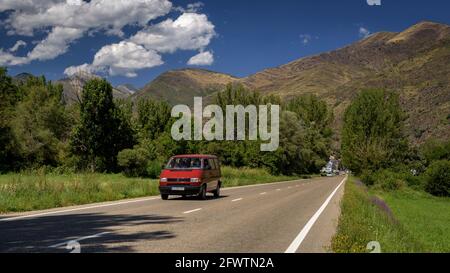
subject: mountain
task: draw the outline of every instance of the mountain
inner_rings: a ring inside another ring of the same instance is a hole
[[[189,105],[193,104],[193,97],[198,96],[206,97],[224,88],[228,84],[232,82],[238,81],[238,79],[230,75],[199,69],[183,69],[179,70],[174,70],[164,73],[148,84],[138,92],[133,95],[132,99],[137,99],[149,97],[151,98],[164,100],[173,105],[180,104],[184,104]]]
[[[66,102],[71,103],[80,101],[83,87],[88,81],[95,78],[99,78],[98,76],[84,72],[80,72],[73,75],[63,79],[54,82],[57,84],[62,84],[64,92],[63,91],[63,96]],[[130,95],[129,91],[125,91],[122,89],[113,88],[113,96],[116,98],[124,99],[129,97]]]
[[[191,104],[194,96],[211,96],[229,83],[240,83],[249,88],[267,94],[277,94],[286,100],[299,94],[315,94],[325,100],[334,109],[336,121],[332,124],[338,132],[342,126],[343,113],[352,100],[363,88],[382,88],[398,92],[403,106],[409,116],[407,120],[407,133],[413,142],[420,143],[431,137],[446,139],[450,138],[450,26],[432,22],[421,22],[399,33],[391,32],[380,32],[340,49],[300,59],[278,67],[268,69],[245,78],[238,79],[231,76],[210,71],[186,69],[166,72],[150,83],[133,97],[152,97],[166,100],[173,104]]]
[[[134,86],[130,84],[124,84],[122,85],[116,86],[115,89],[116,89],[122,92],[122,93],[131,95],[139,91],[139,89]]]
[[[341,129],[343,113],[351,101],[360,90],[367,88],[382,88],[395,91],[399,94],[404,108],[409,116],[406,128],[411,140],[416,143],[421,143],[430,137],[445,138],[450,138],[450,26],[429,22],[422,22],[400,33],[394,33],[384,32],[375,34],[354,44],[338,50],[298,60],[283,66],[258,73],[241,81],[250,88],[266,93],[274,93],[286,98],[299,94],[314,93],[326,100],[334,108],[336,119],[334,125],[337,130]]]
[[[13,80],[13,82],[18,83],[23,83],[27,82],[28,79],[34,77],[32,74],[28,73],[21,73],[17,75],[12,78]]]

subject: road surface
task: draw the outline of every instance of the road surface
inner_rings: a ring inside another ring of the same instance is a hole
[[[235,188],[223,189],[221,198],[202,201],[191,198],[176,198],[165,202],[155,197],[80,206],[4,216],[0,216],[0,252],[69,252],[66,248],[69,244],[75,252],[114,252],[183,253],[189,252],[202,253],[243,253],[328,252],[331,238],[335,231],[339,214],[339,203],[344,189],[345,177],[339,176]]]

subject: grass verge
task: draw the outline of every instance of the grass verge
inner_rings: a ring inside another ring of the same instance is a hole
[[[379,194],[386,202],[392,210],[395,216],[402,225],[406,231],[422,244],[424,252],[441,253],[450,253],[450,198],[445,198],[435,197],[424,192],[420,192],[409,189],[393,192],[383,192]]]
[[[389,253],[401,253],[422,252],[426,249],[424,245],[407,231],[385,203],[380,199],[375,198],[368,193],[364,186],[355,183],[355,178],[350,177],[348,181],[342,203],[341,208],[342,209],[337,232],[332,241],[332,251],[339,253],[360,253],[369,252],[366,248],[368,243],[372,241],[376,241],[380,243],[382,252]]]
[[[32,173],[12,174],[0,175],[0,213],[18,212],[38,210],[99,202],[111,201],[148,196],[159,195],[158,185],[158,181],[154,180],[138,178],[128,178],[121,174],[67,174],[63,175],[51,174],[46,174],[40,171]],[[299,179],[299,177],[281,176],[276,176],[270,175],[267,171],[260,169],[236,169],[228,167],[223,167],[223,187],[229,187],[285,181]]]

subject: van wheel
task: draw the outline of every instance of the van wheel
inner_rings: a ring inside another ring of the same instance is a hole
[[[206,185],[205,185],[203,186],[202,187],[199,195],[199,199],[202,200],[206,200],[207,198],[206,194],[207,195]]]
[[[162,200],[168,200],[169,199],[169,195],[167,194],[162,194],[161,196]]]
[[[215,198],[219,198],[220,197],[221,183],[218,183],[216,190],[214,192],[214,196]]]

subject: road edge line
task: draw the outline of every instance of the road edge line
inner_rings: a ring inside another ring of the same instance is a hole
[[[315,214],[310,219],[290,245],[285,252],[286,253],[296,253],[299,248],[311,229],[322,213],[326,208],[332,199],[343,184],[347,181],[348,177],[347,175],[342,181],[330,195]]]

